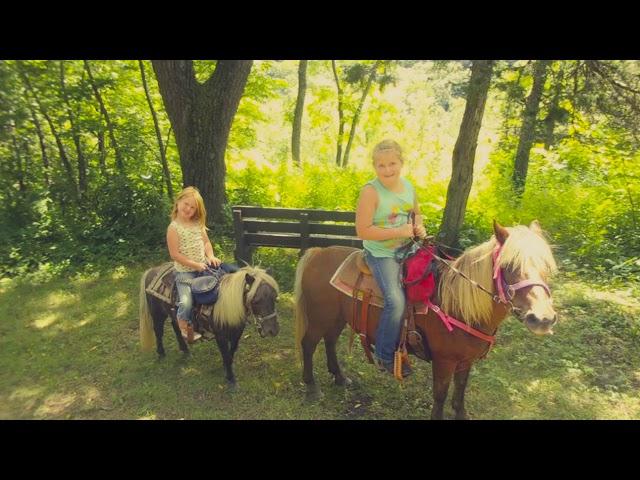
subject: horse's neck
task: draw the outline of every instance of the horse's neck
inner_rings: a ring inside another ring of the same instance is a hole
[[[457,319],[471,325],[475,328],[480,330],[489,335],[491,335],[496,331],[507,316],[509,312],[508,308],[504,304],[493,301],[493,309],[490,321],[488,323],[480,324],[473,324],[467,321],[463,318],[459,318]],[[444,274],[448,269],[448,267],[440,264],[436,270],[436,286],[434,290],[433,302],[437,305],[440,306],[442,302],[439,293],[440,282],[443,280]]]
[[[487,326],[492,332],[496,331],[507,316],[509,312],[508,308],[502,303],[494,302],[493,307],[493,311],[492,315],[491,320]]]

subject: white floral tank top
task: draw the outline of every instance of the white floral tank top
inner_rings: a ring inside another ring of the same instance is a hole
[[[180,224],[174,220],[171,222],[170,226],[174,227],[178,234],[179,240],[179,252],[187,257],[192,261],[204,263],[205,261],[205,253],[204,242],[202,236],[202,227],[198,225],[193,227],[187,227]],[[187,272],[198,271],[195,269],[184,265],[174,260],[174,266],[177,272]]]

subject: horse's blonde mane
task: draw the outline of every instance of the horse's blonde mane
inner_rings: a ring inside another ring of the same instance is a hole
[[[249,275],[255,279],[251,287],[247,293],[246,301],[249,305],[254,298],[259,286],[264,282],[270,286],[279,294],[279,288],[277,282],[268,274],[262,268],[246,266],[234,273],[225,276],[221,279],[220,284],[219,297],[214,306],[213,313],[213,320],[217,326],[236,326],[243,322],[246,315],[246,311],[244,299],[244,293],[246,276]]]
[[[443,265],[439,293],[443,310],[452,316],[469,324],[490,324],[493,312],[493,302],[490,296],[450,269]],[[525,226],[508,227],[509,234],[500,254],[500,267],[516,271],[537,271],[544,279],[557,268],[550,246],[541,236]],[[496,245],[496,240],[494,235],[489,241],[468,250],[452,264],[456,268],[488,290],[494,292],[492,251]]]

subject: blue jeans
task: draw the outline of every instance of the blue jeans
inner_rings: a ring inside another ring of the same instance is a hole
[[[365,259],[382,291],[384,299],[384,306],[376,332],[375,349],[375,356],[385,363],[393,362],[394,358],[394,353],[399,342],[406,301],[401,279],[401,265],[393,258],[385,258],[375,257],[365,250]]]
[[[178,305],[177,318],[186,320],[188,323],[192,323],[193,298],[191,290],[191,285],[190,281],[196,278],[200,272],[176,272],[175,277],[178,296],[177,307]]]

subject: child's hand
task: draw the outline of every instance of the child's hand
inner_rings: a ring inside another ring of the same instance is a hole
[[[414,236],[421,238],[425,238],[426,236],[426,230],[424,226],[425,225],[416,225],[414,229]]]
[[[201,272],[207,270],[208,266],[206,263],[201,263],[199,262],[195,264],[197,265],[196,267],[197,271]]]
[[[399,238],[411,238],[414,236],[414,232],[413,225],[408,223],[398,227]]]
[[[207,258],[208,263],[212,266],[216,268],[219,267],[222,262],[221,260],[214,256],[213,257]]]

